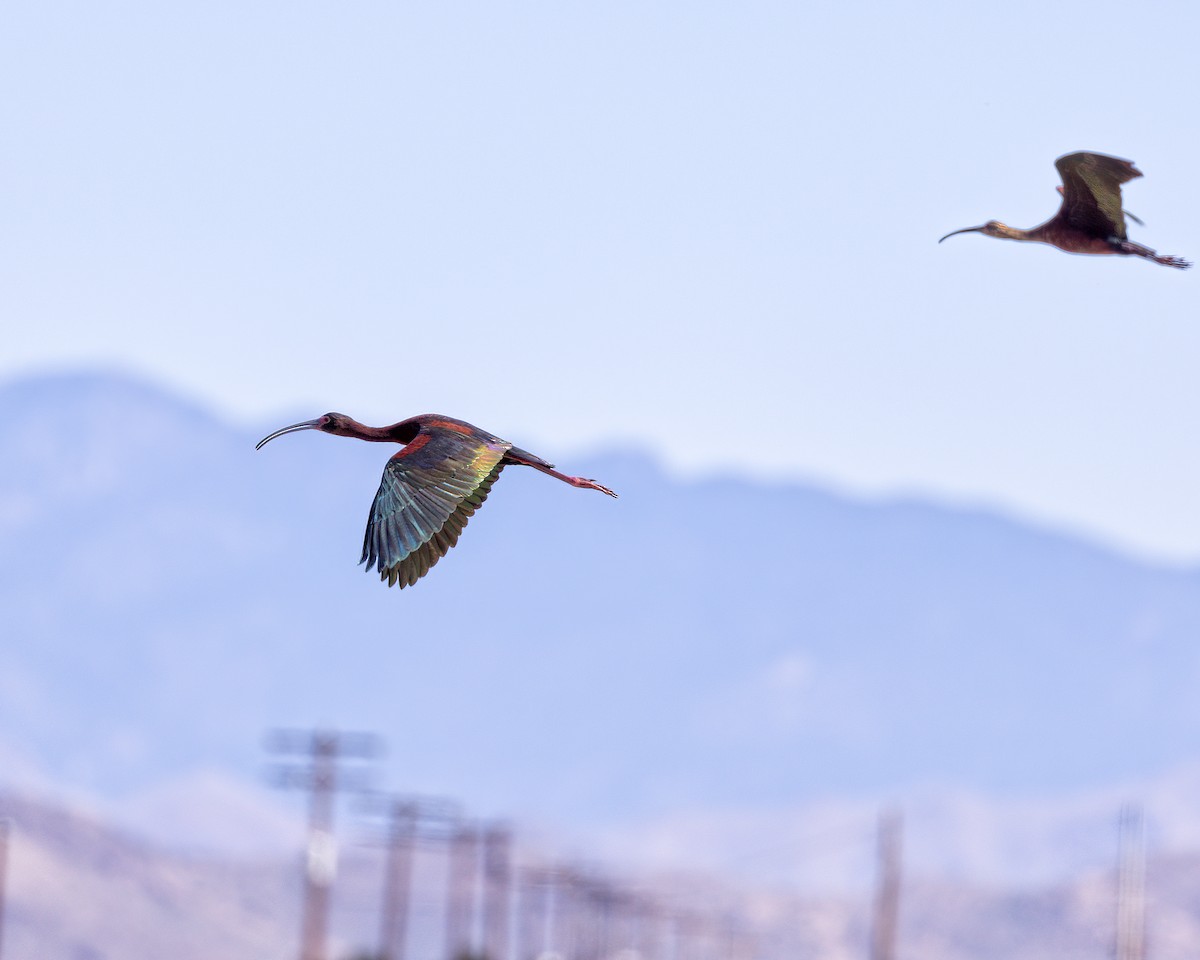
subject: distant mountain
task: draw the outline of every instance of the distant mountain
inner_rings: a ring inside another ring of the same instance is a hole
[[[283,438],[256,454],[253,442],[279,422],[246,431],[147,384],[99,373],[33,378],[0,386],[0,588],[5,667],[0,676],[0,756],[23,757],[44,783],[118,802],[210,770],[246,784],[261,783],[267,728],[324,724],[378,731],[390,745],[383,783],[467,797],[484,812],[537,818],[569,829],[661,820],[680,810],[717,818],[800,807],[838,796],[878,797],[915,784],[942,783],[1000,796],[1056,794],[1142,780],[1194,760],[1200,737],[1200,571],[1159,567],[1003,516],[913,500],[864,501],[807,485],[766,485],[728,477],[689,482],[668,477],[645,455],[618,452],[564,465],[620,492],[619,502],[516,468],[508,469],[454,551],[413,590],[389,590],[356,567],[363,524],[387,453],[377,446],[312,434]],[[484,427],[524,444],[519,424],[487,423]]]

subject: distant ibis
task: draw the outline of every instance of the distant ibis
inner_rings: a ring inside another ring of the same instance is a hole
[[[560,474],[552,464],[464,421],[438,415],[421,415],[384,427],[370,427],[334,411],[315,419],[283,427],[258,442],[256,450],[278,436],[306,429],[373,442],[397,443],[404,445],[387,463],[368,518],[360,563],[375,567],[387,585],[412,586],[455,545],[468,520],[483,503],[504,466],[512,465],[528,466],[577,487],[596,490],[615,498],[617,494],[594,480]]]
[[[1061,156],[1055,163],[1064,184],[1058,189],[1063,198],[1058,212],[1048,221],[1031,229],[1013,228],[993,219],[983,225],[951,232],[940,239],[939,243],[956,234],[968,232],[980,232],[988,236],[1019,241],[1047,243],[1069,253],[1135,255],[1165,265],[1183,269],[1190,267],[1190,262],[1179,257],[1160,255],[1151,249],[1128,240],[1125,220],[1127,216],[1139,223],[1136,217],[1126,214],[1122,207],[1121,184],[1143,175],[1131,161],[1096,153],[1080,152]]]

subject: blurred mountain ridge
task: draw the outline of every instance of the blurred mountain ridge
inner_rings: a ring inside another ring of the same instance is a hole
[[[559,465],[602,481],[622,494],[618,502],[515,468],[508,469],[454,551],[412,590],[390,591],[355,568],[365,517],[387,454],[380,446],[309,434],[282,438],[256,454],[252,435],[161,389],[117,373],[43,375],[0,385],[0,593],[7,666],[0,678],[0,749],[31,759],[47,782],[118,801],[210,768],[250,785],[261,781],[265,729],[318,723],[380,732],[392,747],[380,777],[408,788],[472,798],[484,813],[544,819],[574,829],[661,821],[680,809],[714,818],[813,805],[839,796],[873,798],[934,781],[1001,796],[1050,796],[1140,782],[1194,761],[1199,725],[1200,571],[1142,562],[1096,544],[995,513],[916,500],[859,500],[811,485],[669,478],[648,455],[624,452]]]

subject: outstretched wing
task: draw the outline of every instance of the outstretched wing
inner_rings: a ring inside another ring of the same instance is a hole
[[[360,562],[365,562],[367,571],[376,566],[382,580],[402,588],[416,583],[457,541],[469,518],[485,499],[503,467],[502,458],[511,445],[453,420],[424,422],[416,438],[389,460],[369,515]]]
[[[1098,236],[1127,239],[1125,216],[1122,208],[1120,185],[1143,175],[1131,161],[1094,153],[1081,152],[1063,156],[1056,160],[1056,166],[1063,180],[1063,202],[1059,214],[1072,225]]]

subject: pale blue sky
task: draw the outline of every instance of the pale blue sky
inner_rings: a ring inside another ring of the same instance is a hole
[[[1079,257],[967,235],[937,246],[942,233],[992,218],[1031,227],[1057,208],[1055,156],[1086,148],[1133,158],[1147,175],[1126,189],[1126,206],[1148,223],[1132,236],[1161,251],[1200,259],[1196,170],[1199,8],[1190,4],[1042,3],[969,4],[625,3],[142,2],[8,0],[0,9],[0,308],[6,321],[0,378],[77,365],[119,366],[163,382],[248,423],[336,409],[379,423],[430,410],[462,416],[561,462],[586,449],[631,442],[660,453],[674,468],[825,480],[873,493],[912,491],[997,504],[1161,557],[1200,557],[1199,277],[1137,261]]]

